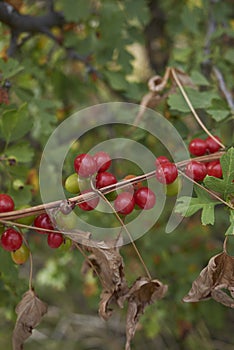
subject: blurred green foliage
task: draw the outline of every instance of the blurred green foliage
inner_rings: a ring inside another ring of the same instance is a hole
[[[0,192],[12,194],[17,206],[41,204],[37,173],[43,149],[48,138],[56,127],[74,112],[90,105],[112,101],[140,102],[147,90],[147,81],[154,73],[163,75],[168,65],[182,69],[191,76],[198,89],[187,88],[188,94],[209,129],[221,138],[227,146],[233,144],[233,110],[222,92],[213,68],[220,70],[227,90],[233,91],[233,60],[234,20],[232,12],[232,1],[192,0],[181,1],[167,0],[162,1],[130,0],[123,1],[109,0],[89,0],[83,1],[55,0],[55,7],[63,13],[68,24],[62,31],[63,42],[60,46],[44,35],[35,35],[22,46],[15,57],[7,59],[7,50],[10,39],[10,29],[0,22],[0,94],[4,92],[6,82],[10,81],[11,86],[8,92],[9,104],[0,102]],[[215,225],[201,226],[200,213],[188,218],[170,235],[165,234],[165,226],[176,201],[171,197],[167,202],[160,219],[150,231],[136,242],[143,257],[153,276],[168,284],[169,289],[165,299],[148,308],[141,320],[141,326],[135,337],[133,349],[185,349],[228,350],[233,347],[233,312],[211,300],[195,304],[184,304],[180,301],[210,257],[221,251],[225,230],[233,231],[233,212],[230,223],[226,210],[221,206],[215,207]],[[29,239],[34,261],[34,284],[39,297],[51,306],[48,314],[26,345],[25,349],[107,349],[118,350],[123,348],[124,341],[123,312],[116,314],[111,322],[105,324],[96,317],[100,291],[97,280],[90,274],[84,279],[80,272],[83,256],[76,250],[69,252],[53,251],[47,247],[44,237],[33,232],[24,231]],[[17,268],[6,251],[0,250],[0,348],[7,350],[11,348],[10,339],[15,319],[14,309],[27,287],[29,264]],[[187,144],[195,136],[203,137],[204,133],[193,120],[181,95],[178,90],[156,108],[167,117],[178,130]],[[91,146],[110,137],[110,130],[99,129],[94,136],[88,133],[74,145],[66,160],[64,167],[64,178],[72,173],[72,160],[75,154],[88,151]],[[132,281],[144,272],[131,245],[122,248],[128,280]],[[146,145],[157,157],[165,151],[158,141],[143,132],[135,135],[135,139]],[[27,14],[38,15],[45,11],[43,2],[25,0],[19,10]],[[140,171],[133,164],[126,163],[123,170],[117,163],[112,170],[120,180],[127,174]],[[104,218],[98,213],[91,213],[90,221],[108,226],[113,217]],[[13,182],[18,179],[24,182],[24,188],[19,190],[13,189]],[[64,47],[73,49],[82,59],[72,59]],[[114,136],[124,136],[126,131],[119,126]],[[203,223],[212,223],[209,216]],[[60,35],[59,30],[54,30],[55,35]]]

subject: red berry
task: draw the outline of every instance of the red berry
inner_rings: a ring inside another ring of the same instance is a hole
[[[101,172],[97,174],[96,179],[96,186],[98,189],[110,185],[117,183],[117,181],[116,177],[112,174],[108,172]]]
[[[191,154],[197,156],[201,156],[205,154],[207,148],[206,141],[199,138],[196,138],[192,140],[191,141],[189,144],[189,150]]]
[[[147,210],[153,208],[156,202],[156,197],[153,191],[151,190],[147,187],[141,187],[141,188],[137,190],[134,196],[135,202],[140,208]]]
[[[210,153],[214,153],[218,151],[219,150],[221,146],[212,138],[211,137],[207,137],[206,141],[205,139],[207,151]],[[217,136],[213,136],[219,141],[221,141],[219,137]]]
[[[133,210],[135,205],[135,201],[134,198],[131,193],[127,192],[121,192],[117,197],[114,202],[114,207],[116,211],[117,212],[121,214],[126,215],[130,214]]]
[[[77,204],[79,207],[80,208],[85,211],[90,211],[96,208],[99,202],[99,197],[94,197],[96,198],[93,198],[83,202]],[[87,190],[87,191],[82,192],[82,194],[84,194],[89,192],[91,192]]]
[[[222,176],[222,170],[221,166],[220,161],[212,161],[207,164],[207,173],[210,177],[211,176],[218,178],[221,178]]]
[[[64,240],[63,235],[60,233],[49,233],[47,237],[47,241],[48,245],[52,248],[58,248],[63,244]]]
[[[111,159],[108,153],[107,153],[103,151],[99,151],[101,152],[97,152],[93,157],[96,163],[97,167],[97,171],[99,172],[103,172],[107,170],[110,167],[111,163]]]
[[[41,214],[35,218],[34,222],[34,226],[40,228],[46,229],[53,230],[54,228],[51,221],[49,216],[47,215],[49,214],[43,213],[45,214]],[[50,232],[45,231],[37,230],[38,233],[43,234],[47,234]]]
[[[0,194],[0,213],[2,213],[12,211],[14,210],[14,202],[12,198],[10,196],[6,194]]]
[[[13,251],[18,250],[21,246],[23,242],[22,235],[17,231],[11,228],[10,228],[3,232],[3,233],[1,237],[1,243],[3,248],[8,251]]]
[[[77,173],[82,177],[88,177],[92,175],[97,171],[97,167],[96,163],[94,159],[91,155],[87,154],[81,154],[77,156],[74,161],[74,168]]]
[[[161,163],[156,170],[156,177],[159,182],[165,184],[169,184],[173,182],[176,179],[178,175],[178,171],[176,165],[173,163],[169,162],[167,163]]]
[[[156,167],[159,167],[160,164],[166,163],[170,163],[169,159],[167,157],[163,156],[158,156],[160,157],[157,157],[155,161]]]
[[[205,164],[197,161],[192,161],[187,164],[185,172],[187,176],[188,176],[196,181],[202,181],[205,177],[207,173],[207,172]]]

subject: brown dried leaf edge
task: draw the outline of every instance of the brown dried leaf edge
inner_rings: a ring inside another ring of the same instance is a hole
[[[47,305],[38,298],[33,290],[29,290],[24,294],[22,299],[16,307],[16,312],[18,316],[13,333],[12,344],[13,342],[13,350],[23,350],[23,345],[26,339],[30,337],[34,328],[40,323],[42,317],[47,311]]]
[[[127,285],[124,272],[124,265],[122,257],[119,252],[119,240],[114,243],[100,242],[88,249],[92,253],[89,257],[88,261],[85,261],[82,268],[82,272],[85,274],[93,265],[99,276],[103,289],[101,294],[101,298],[99,306],[99,315],[106,320],[112,315],[112,310],[109,306],[114,304],[119,306],[122,309],[126,300],[128,303],[128,307],[126,321],[126,342],[125,349],[130,350],[131,348],[130,343],[135,333],[140,316],[144,313],[146,306],[151,304],[157,300],[163,298],[167,290],[167,286],[163,284],[158,280],[151,280],[146,277],[141,277],[135,281],[130,288]]]
[[[207,266],[203,269],[197,279],[192,283],[192,287],[188,294],[183,298],[183,302],[197,302],[202,300],[206,300],[212,298],[218,302],[228,307],[234,308],[234,257],[230,256],[224,251],[210,259]],[[226,294],[230,292],[230,296]]]

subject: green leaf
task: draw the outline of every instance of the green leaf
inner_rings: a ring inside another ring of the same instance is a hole
[[[4,112],[0,121],[0,136],[8,143],[12,141],[15,141],[19,139],[29,132],[32,127],[32,121],[29,116],[28,111],[27,105],[25,102],[18,110],[14,109],[10,110],[7,110],[5,113]]]
[[[195,109],[206,109],[211,106],[211,101],[215,98],[217,98],[217,94],[212,91],[206,91],[202,92],[195,90],[191,88],[186,88],[183,90],[185,90],[192,104]],[[168,99],[168,103],[170,107],[170,109],[175,110],[186,113],[191,111],[187,104],[180,92],[177,94],[171,94]]]
[[[104,74],[112,88],[116,90],[127,90],[128,84],[124,75],[123,72],[115,72],[105,71]]]
[[[230,48],[226,51],[226,52],[224,56],[224,59],[232,64],[234,64],[234,49]]]
[[[225,234],[226,235],[234,235],[234,210],[230,210],[230,225]]]
[[[20,66],[19,62],[11,58],[10,57],[6,63],[3,59],[0,59],[0,69],[2,76],[2,80],[8,79],[14,76],[25,68],[21,67],[23,66]]]
[[[212,117],[212,118],[218,122],[222,121],[224,119],[230,114],[230,110],[229,110],[227,105],[223,100],[219,99],[214,99],[210,108],[209,107],[207,111]]]
[[[27,204],[31,201],[32,197],[31,186],[25,185],[23,189],[16,190],[12,189],[9,191],[9,195],[10,195],[13,197],[15,204],[16,207],[19,207],[23,205]]]
[[[133,0],[128,0],[123,4],[125,5],[126,15],[132,19],[134,19],[140,22],[140,24],[145,25],[147,24],[150,18],[150,14],[149,9],[145,0],[139,0],[131,1]]]
[[[75,1],[73,0],[63,0],[62,2],[63,12],[67,21],[74,22],[78,22],[82,20],[83,21],[87,19],[90,13],[90,1],[84,0]]]
[[[14,157],[15,157],[18,162],[26,163],[31,161],[34,155],[34,152],[32,148],[31,149],[31,145],[25,142],[21,142],[7,148],[6,155],[9,157],[13,156]]]
[[[181,22],[183,23],[186,29],[192,33],[196,34],[198,31],[198,24],[199,16],[196,15],[194,11],[189,8],[188,6],[184,6],[181,14],[180,17]]]
[[[234,148],[232,147],[221,157],[220,161],[223,173],[223,179],[216,178],[211,176],[206,176],[205,180],[204,178],[204,183],[207,188],[216,192],[220,193],[224,196],[225,200],[231,193],[234,193],[234,182],[233,184],[234,176]]]
[[[197,71],[192,71],[190,76],[194,84],[200,86],[208,86],[210,85],[209,81],[205,78],[206,77],[199,72]]]
[[[215,220],[214,213],[214,207],[219,204],[221,203],[217,201],[215,202],[214,202],[206,191],[201,189],[197,187],[195,190],[197,196],[196,198],[192,197],[192,198],[186,196],[178,198],[175,211],[185,217],[189,217],[196,213],[197,211],[202,210],[201,219],[202,225],[206,225],[210,224],[213,225]]]

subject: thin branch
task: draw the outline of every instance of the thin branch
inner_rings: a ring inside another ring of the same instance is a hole
[[[38,215],[45,212],[46,210],[58,208],[64,200],[59,200],[52,202],[48,203],[39,205],[32,207],[5,213],[0,213],[0,221],[7,220],[14,220],[31,215]],[[118,183],[107,186],[100,189],[101,194],[107,194],[116,190],[123,189],[127,187],[132,184],[142,181],[150,179],[155,177],[155,170],[135,177],[131,179],[119,181]],[[68,199],[71,204],[75,204],[84,202],[97,197],[99,195],[95,191],[91,191]],[[193,158],[193,160],[204,162],[212,161],[213,160],[220,159],[225,153],[224,151],[220,151],[212,154]],[[175,163],[178,168],[183,168],[187,163],[191,161],[190,159]],[[20,226],[22,227],[29,228],[33,228],[33,227],[25,225]]]
[[[214,66],[213,69],[214,75],[215,73],[216,78],[218,81],[220,89],[222,92],[228,104],[229,107],[233,112],[234,108],[234,104],[231,92],[227,89],[223,76],[221,72],[218,68]]]
[[[171,68],[171,72],[174,79],[182,94],[192,113],[195,118],[204,131],[217,143],[224,149],[226,147],[220,141],[213,136],[203,123],[198,115],[195,110],[191,102],[190,101],[188,96],[179,80],[175,71],[174,68]]]

